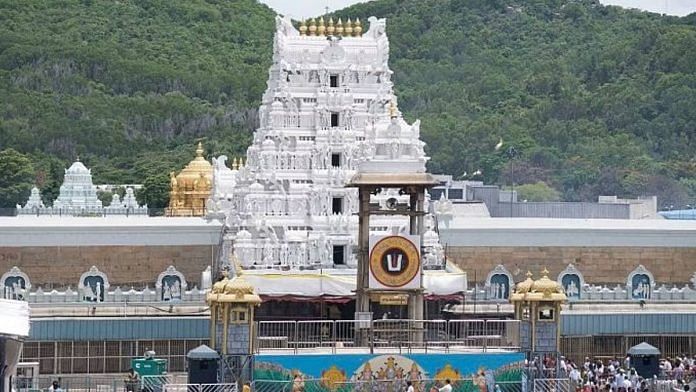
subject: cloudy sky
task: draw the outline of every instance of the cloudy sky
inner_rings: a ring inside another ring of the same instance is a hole
[[[340,9],[353,4],[365,1],[357,0],[259,0],[282,14],[287,14],[296,19],[319,15],[325,11],[326,7],[331,11]],[[654,12],[683,16],[696,11],[696,0],[599,0],[604,4],[612,4],[632,8],[637,8]]]

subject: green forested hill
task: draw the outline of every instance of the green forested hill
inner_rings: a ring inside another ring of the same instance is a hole
[[[503,150],[493,150],[500,138],[520,151],[514,163],[516,184],[548,183],[566,200],[594,200],[599,193],[629,196],[658,193],[661,203],[679,206],[696,201],[696,17],[677,18],[601,6],[593,1],[548,0],[378,0],[335,12],[341,17],[388,17],[392,66],[400,107],[409,120],[423,119],[422,132],[431,156],[430,171],[458,176],[481,170],[485,182],[510,183],[510,163]],[[95,172],[95,182],[137,182],[161,180],[167,172],[190,159],[194,138],[205,138],[213,154],[239,155],[249,142],[269,66],[274,25],[272,10],[251,0],[0,0],[0,150],[12,147],[28,157],[48,200],[62,176],[62,168],[77,155]]]
[[[141,183],[151,176],[163,177],[192,158],[195,140],[206,137],[209,153],[239,155],[245,150],[256,121],[256,108],[263,92],[271,54],[274,12],[252,0],[220,1],[185,0],[0,0],[0,150],[9,147],[31,155],[46,199],[52,199],[62,178],[62,169],[78,156],[93,170],[95,183]]]

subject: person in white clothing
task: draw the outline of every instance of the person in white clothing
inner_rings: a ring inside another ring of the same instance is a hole
[[[451,392],[452,390],[451,381],[448,379],[445,380],[445,385],[437,390],[440,392]]]
[[[406,386],[407,384],[407,391],[405,392],[415,392],[414,386],[413,386],[411,381],[407,381]]]

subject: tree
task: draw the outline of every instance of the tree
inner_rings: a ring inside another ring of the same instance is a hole
[[[109,191],[98,191],[97,194],[97,198],[101,201],[104,206],[109,206],[113,198],[113,193]]]
[[[169,185],[170,181],[168,176],[164,174],[158,174],[146,178],[143,184],[143,188],[137,193],[137,198],[140,203],[147,204],[149,208],[164,208],[168,206],[169,200]]]
[[[30,159],[26,156],[13,149],[10,148],[0,151],[0,208],[15,208],[17,204],[22,204],[26,201],[35,182],[33,165]]]
[[[534,184],[527,184],[521,185],[515,188],[518,194],[518,200],[522,200],[532,202],[537,202],[560,201],[560,193],[555,189],[540,181]]]

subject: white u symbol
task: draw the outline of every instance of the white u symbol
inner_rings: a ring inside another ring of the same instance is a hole
[[[387,257],[387,270],[390,272],[400,272],[402,268],[402,262],[403,254],[399,254],[398,253],[396,262],[395,264],[393,259],[392,254],[388,254]]]

